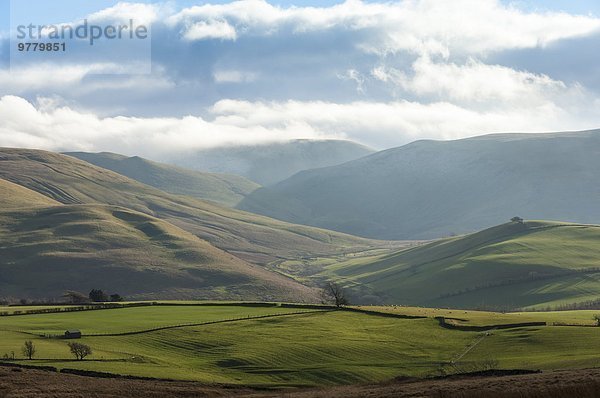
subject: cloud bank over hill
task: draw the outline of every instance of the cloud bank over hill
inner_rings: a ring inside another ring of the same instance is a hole
[[[151,156],[162,152],[215,146],[230,143],[252,143],[301,138],[349,138],[377,148],[397,146],[419,138],[450,139],[492,132],[522,131],[527,132],[586,129],[600,126],[600,75],[588,55],[600,49],[600,17],[548,11],[529,11],[495,0],[365,2],[353,0],[326,7],[280,7],[261,0],[246,0],[220,4],[209,4],[184,7],[176,3],[119,3],[88,16],[89,21],[117,21],[141,15],[145,23],[152,23],[153,74],[114,76],[103,74],[120,67],[112,63],[87,63],[77,54],[66,54],[59,64],[36,64],[15,72],[0,68],[0,145],[63,150],[108,150]],[[7,39],[4,33],[0,53],[6,57]],[[541,57],[555,60],[542,65],[533,61]]]

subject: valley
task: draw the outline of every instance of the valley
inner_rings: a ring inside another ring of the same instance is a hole
[[[496,376],[500,386],[512,377],[545,377],[556,372],[600,367],[595,351],[600,342],[596,335],[600,290],[600,226],[592,223],[522,219],[511,212],[497,225],[475,231],[466,217],[461,233],[432,240],[435,234],[410,233],[410,240],[386,240],[394,235],[359,233],[370,238],[282,221],[238,209],[264,194],[275,202],[266,205],[272,210],[285,207],[291,216],[303,206],[298,200],[289,206],[277,190],[289,181],[266,187],[242,177],[189,170],[140,158],[107,153],[59,153],[9,148],[0,150],[0,353],[0,366],[16,369],[25,376],[38,368],[55,375],[57,384],[69,377],[99,377],[164,387],[164,383],[195,383],[208,395],[258,395],[293,389],[298,394],[335,394],[346,386],[363,386],[374,393],[386,388],[410,390],[409,385],[452,385],[455,376],[476,383]],[[59,337],[68,329],[82,333],[80,341],[93,352],[84,361],[70,358],[68,341]],[[291,181],[347,167],[385,155],[378,153],[340,165],[300,172]],[[85,293],[99,289],[127,300],[95,304]],[[30,361],[19,354],[25,340],[34,343],[37,353]],[[338,307],[322,288],[328,284],[344,296]],[[332,214],[346,205],[326,193],[321,204],[330,203]],[[319,196],[318,185],[308,185],[305,190]],[[488,137],[492,141],[513,142],[507,137]],[[361,192],[372,194],[375,186],[360,187]],[[594,141],[595,132],[576,135]],[[340,213],[338,220],[351,220]],[[77,297],[79,304],[67,302]],[[347,198],[360,198],[347,192]]]

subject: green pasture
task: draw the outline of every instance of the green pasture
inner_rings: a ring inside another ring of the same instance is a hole
[[[442,328],[434,317],[443,316],[465,325],[488,325],[536,321],[593,324],[594,311],[576,311],[545,313],[501,313],[409,307],[360,307],[380,314],[345,311],[239,305],[176,305],[168,305],[63,313],[0,317],[0,356],[14,352],[18,363],[105,372],[127,375],[264,387],[316,386],[384,381],[399,376],[429,376],[460,370],[461,364],[466,363],[475,368],[492,360],[501,368],[552,369],[600,366],[596,353],[600,347],[600,327],[567,326],[521,327],[484,333]],[[68,340],[43,338],[39,335],[60,333],[73,328],[82,330],[84,336],[80,341],[91,346],[95,353],[84,361],[74,361],[67,347]],[[32,361],[24,360],[20,351],[23,341],[34,340],[38,352]],[[423,316],[423,319],[404,319],[389,314]]]
[[[550,326],[556,325],[589,326],[596,325],[595,315],[600,315],[600,310],[555,311],[523,312],[499,312],[450,309],[396,306],[359,306],[355,308],[379,312],[386,314],[429,317],[432,318],[439,317],[443,317],[449,320],[454,324],[472,326],[486,326],[521,323],[536,322],[545,322]]]

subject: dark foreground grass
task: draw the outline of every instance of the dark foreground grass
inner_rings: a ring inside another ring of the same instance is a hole
[[[391,381],[379,384],[345,386],[310,389],[265,391],[241,387],[230,387],[190,382],[169,382],[154,380],[142,380],[84,377],[68,374],[26,369],[12,369],[0,366],[0,398],[25,397],[34,398],[51,396],[58,397],[132,398],[197,397],[248,397],[327,398],[332,397],[359,398],[365,397],[374,398],[392,397],[397,398],[448,398],[452,397],[469,398],[483,397],[490,398],[570,398],[574,397],[585,398],[597,397],[600,390],[600,370],[564,371],[514,376],[459,377],[421,380],[420,379]]]

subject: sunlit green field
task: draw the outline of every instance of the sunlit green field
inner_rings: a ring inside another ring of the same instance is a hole
[[[557,311],[533,312],[510,312],[502,313],[498,312],[446,309],[440,309],[417,307],[391,306],[366,306],[362,307],[355,307],[371,311],[401,315],[413,316],[436,317],[444,317],[451,320],[453,324],[479,326],[535,322],[545,322],[550,326],[556,324],[577,326],[575,325],[588,326],[596,325],[595,315],[600,315],[600,310]]]
[[[14,352],[19,363],[161,378],[268,387],[283,386],[313,386],[383,381],[399,376],[427,376],[459,371],[460,363],[470,363],[474,368],[491,359],[501,368],[557,369],[600,366],[596,353],[600,347],[600,328],[563,326],[520,327],[483,333],[442,328],[434,317],[443,316],[465,325],[486,325],[538,321],[593,325],[594,311],[583,311],[544,313],[499,313],[402,307],[362,307],[367,311],[426,317],[422,319],[407,319],[359,312],[259,306],[171,305],[50,314],[0,317],[0,356]],[[65,329],[81,329],[84,335],[80,341],[91,346],[94,352],[87,360],[78,362],[71,357],[67,345],[68,340],[43,338],[39,335],[63,333]],[[20,348],[27,339],[32,339],[38,349],[33,361],[23,360]]]
[[[182,306],[156,306],[73,312],[9,317],[5,319],[0,318],[0,328],[16,331],[23,331],[38,334],[61,334],[68,329],[79,329],[86,335],[125,333],[176,325],[194,324],[206,322],[298,312],[303,310],[275,307],[209,306],[180,305]]]

